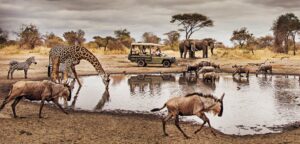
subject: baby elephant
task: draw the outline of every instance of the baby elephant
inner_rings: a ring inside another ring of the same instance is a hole
[[[51,101],[59,107],[63,112],[67,114],[67,113],[61,106],[58,102],[59,98],[62,97],[65,101],[71,99],[71,88],[66,84],[57,84],[53,82],[46,80],[42,80],[44,81],[19,81],[13,84],[11,90],[8,95],[4,100],[1,106],[0,107],[0,111],[3,109],[6,104],[13,100],[14,100],[13,104],[11,105],[12,107],[13,114],[16,119],[17,116],[15,110],[16,106],[23,97],[31,101],[40,100],[41,100],[41,104],[39,114],[39,118],[42,118],[41,114],[45,100],[47,101]]]

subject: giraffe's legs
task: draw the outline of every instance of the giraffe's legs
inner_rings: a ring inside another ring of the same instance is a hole
[[[59,70],[59,66],[60,62],[59,61],[59,57],[54,57],[56,58],[52,58],[52,69],[51,76],[51,80],[56,82],[58,79]]]
[[[77,74],[75,67],[75,65],[72,65],[71,68],[75,78],[77,81],[79,85],[79,88],[81,88],[81,86],[82,86]]]

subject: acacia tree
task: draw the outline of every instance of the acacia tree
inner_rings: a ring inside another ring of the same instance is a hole
[[[234,29],[233,34],[230,40],[234,43],[237,43],[241,49],[242,47],[243,49],[244,44],[245,46],[249,40],[252,39],[253,35],[254,34],[252,34],[248,31],[246,27],[241,27],[243,28],[235,30]]]
[[[35,47],[36,46],[42,44],[42,38],[40,33],[38,29],[35,25],[32,24],[28,25],[23,24],[20,29],[18,33],[17,31],[17,35],[19,38],[19,46],[20,48],[29,49],[34,49]]]
[[[150,32],[145,32],[142,37],[144,42],[149,43],[159,43],[161,40],[161,38],[160,38],[156,35]]]
[[[171,23],[178,23],[178,26],[182,26],[182,28],[178,30],[180,31],[184,31],[185,33],[185,40],[190,39],[191,35],[195,32],[200,30],[201,29],[205,27],[211,27],[213,26],[213,22],[211,19],[204,15],[196,13],[186,13],[184,14],[177,14],[172,16]]]
[[[167,39],[165,39],[165,43],[171,46],[172,50],[174,46],[177,42],[178,43],[180,36],[179,32],[173,30],[173,31],[168,32],[163,35],[167,35]]]
[[[0,47],[7,43],[8,39],[8,32],[3,30],[4,29],[0,28]]]
[[[279,52],[283,52],[288,53],[289,43],[289,37],[291,37],[293,42],[294,48],[294,56],[296,53],[296,44],[295,39],[296,35],[300,30],[300,22],[297,16],[296,16],[292,13],[288,13],[278,17],[278,18],[273,24],[272,28],[275,39],[275,43],[274,41],[275,47],[278,49],[275,51]]]
[[[56,35],[52,32],[50,33],[48,33],[44,35],[45,45],[48,47],[52,47],[58,45],[62,45],[63,43],[63,39]]]
[[[82,45],[85,41],[86,39],[84,38],[85,32],[83,30],[79,29],[77,32],[73,31],[65,32],[63,35],[63,36],[69,45]]]
[[[122,44],[128,48],[132,45],[131,44],[134,40],[135,39],[131,38],[130,33],[127,29],[122,29],[114,31],[115,36],[117,40],[119,40]]]

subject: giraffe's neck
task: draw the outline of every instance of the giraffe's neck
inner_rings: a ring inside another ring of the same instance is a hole
[[[99,61],[96,57],[96,56],[91,53],[90,51],[83,47],[81,48],[82,50],[82,59],[84,59],[90,62],[96,70],[98,73],[98,74],[102,75],[106,73],[105,72],[102,66]]]

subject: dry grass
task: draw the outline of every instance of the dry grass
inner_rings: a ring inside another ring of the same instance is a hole
[[[12,46],[7,46],[0,49],[0,54],[3,55],[12,55],[23,54],[34,53],[43,55],[47,55],[49,54],[50,48],[43,46],[39,46],[31,50],[21,49],[16,45],[10,45]],[[96,54],[105,55],[119,55],[128,54],[129,52],[129,50],[128,49],[120,50],[116,50],[104,51],[104,49],[92,48],[88,48],[90,51]]]
[[[213,58],[211,59],[219,59],[217,58],[229,59],[233,60],[240,59],[259,60],[277,58],[296,58],[296,59],[300,58],[300,56],[298,55],[294,56],[293,54],[292,56],[292,51],[289,52],[289,54],[275,53],[268,48],[256,50],[254,52],[254,56],[251,51],[244,49],[237,49],[223,48],[219,48],[215,50],[215,55],[211,57]]]
[[[129,53],[129,49],[117,50],[106,50],[105,52],[103,48],[99,49],[100,48],[87,48],[93,53],[94,53],[102,55],[120,55],[127,54]]]
[[[268,48],[264,49],[255,50],[253,55],[250,51],[246,49],[228,48],[216,48],[214,52],[215,52],[215,55],[209,57],[216,60],[218,59],[239,60],[248,60],[246,59],[253,60],[259,60],[277,58],[285,58],[296,59],[300,59],[300,54],[296,55],[296,56],[292,55],[292,51],[289,52],[289,54],[275,53]],[[19,49],[17,45],[13,45],[11,46],[7,46],[0,49],[0,55],[9,55],[28,54],[32,53],[44,55],[48,55],[49,54],[50,48],[48,48],[44,46],[39,46],[34,49],[30,50]],[[126,55],[129,53],[129,49],[115,50],[110,50],[104,51],[103,47],[102,49],[91,47],[93,48],[88,48],[92,53],[102,55]],[[165,49],[167,50],[163,50],[163,53],[166,53],[167,55],[172,56],[179,57],[179,51],[169,50]],[[202,52],[196,52],[196,57],[200,57],[202,56]],[[209,54],[210,56],[210,51]]]
[[[21,49],[16,45],[10,45],[12,46],[7,46],[1,49],[0,50],[0,54],[3,55],[11,55],[22,54],[37,53],[43,55],[48,55],[48,54],[50,50],[49,48],[43,46],[39,46],[34,49],[30,50]]]

